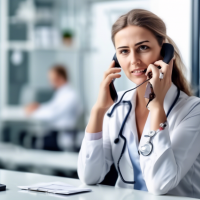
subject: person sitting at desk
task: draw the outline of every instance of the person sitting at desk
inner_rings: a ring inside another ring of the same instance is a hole
[[[87,184],[94,184],[101,183],[109,171],[113,163],[119,175],[115,184],[116,187],[147,191],[156,195],[167,194],[179,196],[184,196],[200,198],[200,98],[193,96],[193,92],[183,72],[184,66],[182,62],[178,48],[171,38],[166,33],[166,26],[162,19],[153,13],[143,9],[134,9],[119,18],[112,27],[112,39],[116,52],[117,60],[112,61],[109,68],[105,72],[100,85],[98,98],[91,111],[90,119],[86,128],[84,137],[78,159],[78,174],[81,181]],[[114,101],[110,91],[110,85],[115,78],[121,78],[120,71],[123,70],[128,79],[137,85],[130,90],[118,92],[118,100]],[[168,58],[166,62],[164,58]]]
[[[69,132],[73,132],[76,127],[78,118],[82,114],[83,108],[80,101],[78,96],[71,85],[68,80],[67,72],[64,66],[56,65],[50,69],[49,74],[49,79],[51,84],[56,91],[51,100],[45,103],[40,104],[38,103],[33,103],[27,106],[26,106],[25,110],[27,115],[34,119],[40,120],[48,123],[49,134],[44,138],[44,149],[52,150],[56,150],[60,149],[59,144],[55,143],[58,141],[63,149],[63,144],[68,144],[68,145],[72,144],[72,136],[70,136]],[[58,138],[58,132],[60,132]]]

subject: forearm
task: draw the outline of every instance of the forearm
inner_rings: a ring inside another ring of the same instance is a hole
[[[106,110],[101,109],[97,108],[94,104],[94,106],[91,111],[90,118],[88,124],[86,128],[86,132],[91,133],[101,132],[102,131],[103,121],[104,116],[106,112]]]
[[[167,119],[163,106],[160,104],[155,104],[153,105],[155,106],[151,107],[150,112],[151,121],[150,122],[151,126],[150,127],[151,130],[157,130],[159,127],[160,123],[164,123]]]

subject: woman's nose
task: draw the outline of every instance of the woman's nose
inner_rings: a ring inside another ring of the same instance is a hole
[[[131,65],[134,65],[138,63],[139,59],[138,55],[134,52],[132,52],[130,56],[131,56]]]

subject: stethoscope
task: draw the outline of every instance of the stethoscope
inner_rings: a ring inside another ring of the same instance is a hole
[[[119,132],[118,136],[114,141],[114,142],[116,145],[119,141],[119,137],[120,137],[124,140],[124,144],[119,158],[117,164],[118,171],[121,178],[124,183],[131,184],[135,184],[135,181],[128,181],[124,180],[123,175],[122,177],[121,171],[119,165],[121,159],[125,150],[126,144],[126,139],[123,135],[122,133],[123,133],[124,126],[130,113],[132,109],[132,106],[131,101],[122,101],[123,98],[126,93],[135,89],[149,80],[151,79],[148,79],[136,87],[126,91],[122,96],[120,100],[114,105],[110,113],[107,114],[107,116],[111,117],[114,111],[121,102],[121,100],[123,104],[127,104],[129,105],[129,109],[124,119]],[[175,105],[180,95],[180,90],[178,89],[176,98],[175,99],[168,111],[166,117],[168,117],[171,111]]]

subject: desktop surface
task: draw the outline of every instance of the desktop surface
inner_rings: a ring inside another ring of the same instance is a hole
[[[139,200],[147,200],[145,199],[152,200],[183,200],[181,199],[190,200],[194,200],[194,198],[180,197],[164,195],[160,196],[156,196],[144,191],[131,190],[131,189],[116,188],[111,186],[99,185],[87,185],[83,184],[80,180],[60,177],[54,176],[49,176],[31,173],[19,172],[3,170],[0,170],[0,183],[6,185],[6,191],[0,192],[0,199],[3,200],[30,200],[34,199],[41,200],[39,199],[46,200],[62,199],[83,200],[134,200],[132,199]],[[83,193],[68,195],[60,195],[40,192],[30,191],[25,190],[21,190],[16,186],[21,186],[30,185],[42,182],[54,182],[59,181],[76,186],[80,186],[92,189],[92,192]]]

